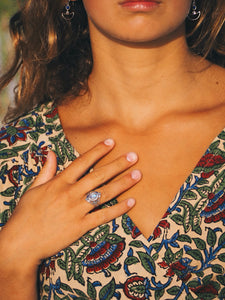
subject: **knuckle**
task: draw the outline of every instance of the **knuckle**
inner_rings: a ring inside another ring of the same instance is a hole
[[[106,213],[106,209],[102,209],[101,212],[99,219],[100,223],[102,224],[107,223],[108,219],[108,217]]]
[[[93,175],[97,181],[98,182],[104,182],[105,180],[105,172],[102,171],[104,170],[99,169],[95,169],[97,170],[94,170],[92,174],[93,174]]]
[[[127,166],[127,160],[123,158],[125,157],[120,157],[117,161],[116,159],[116,165],[117,169],[122,170],[126,168]]]

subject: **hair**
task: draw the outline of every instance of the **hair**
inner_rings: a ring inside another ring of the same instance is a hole
[[[10,31],[12,38],[15,52],[13,61],[7,72],[0,79],[0,90],[4,88],[13,78],[19,72],[18,86],[15,89],[15,107],[10,109],[4,121],[7,121],[20,115],[28,111],[40,103],[44,103],[52,99],[57,105],[66,99],[74,98],[88,91],[88,78],[92,70],[93,61],[90,41],[89,36],[87,16],[83,4],[81,0],[69,2],[74,10],[75,16],[69,21],[63,20],[62,13],[65,3],[61,0],[23,0],[19,11],[10,19]],[[197,5],[201,12],[200,20],[193,22],[187,19],[186,25],[187,43],[192,52],[200,55],[221,66],[225,66],[225,1],[219,0],[197,0]]]

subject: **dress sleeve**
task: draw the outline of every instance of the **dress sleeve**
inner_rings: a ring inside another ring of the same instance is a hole
[[[2,229],[12,214],[22,195],[28,188],[40,171],[41,168],[45,161],[47,153],[47,147],[43,147],[44,142],[39,145],[31,138],[32,128],[25,126],[21,126],[18,121],[0,129],[0,230]]]

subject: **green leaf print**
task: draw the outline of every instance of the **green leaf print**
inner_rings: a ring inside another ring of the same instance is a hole
[[[145,270],[154,275],[155,275],[155,263],[152,257],[149,255],[147,253],[138,251],[137,253],[141,261],[142,266],[146,269]]]
[[[204,260],[203,259],[201,252],[198,250],[188,250],[187,253],[189,255],[195,259],[200,261]]]
[[[80,297],[84,297],[82,298],[87,299],[88,298],[86,294],[82,291],[78,289],[74,288],[75,293]]]
[[[170,217],[177,225],[183,225],[184,219],[184,217],[178,214],[175,214]]]
[[[72,288],[68,285],[64,283],[61,282],[60,287],[62,289],[66,291],[68,291],[72,293],[73,293],[73,292]]]
[[[206,179],[201,178],[198,182],[198,185],[206,185],[210,182]]]
[[[215,273],[219,274],[223,274],[224,270],[224,269],[221,265],[217,264],[213,265],[212,266],[212,271]]]
[[[133,247],[142,248],[143,247],[143,243],[140,241],[133,241],[128,244]]]
[[[209,283],[213,276],[212,274],[205,276],[202,280],[203,284],[206,285]]]
[[[207,238],[207,242],[209,246],[214,247],[216,243],[217,238],[215,232],[210,228],[208,228]]]
[[[8,188],[4,191],[0,193],[0,195],[4,196],[5,197],[12,197],[14,195],[16,188],[14,187],[10,187]]]
[[[212,191],[216,194],[217,193],[225,188],[225,170],[223,170],[216,178],[213,182],[212,181],[211,187],[215,189]]]
[[[138,258],[137,258],[133,256],[129,257],[127,257],[124,262],[125,264],[130,265],[135,264],[139,262]]]
[[[119,236],[116,234],[109,234],[105,240],[111,244],[111,245],[115,244],[119,244],[118,243],[123,241],[124,239]]]
[[[175,253],[174,252],[173,258],[174,256],[173,260],[176,261],[180,260],[183,256],[183,249],[180,249],[180,250]]]
[[[225,299],[225,288],[222,288],[222,289],[219,294],[219,296],[218,294],[219,299]]]
[[[30,138],[36,142],[38,141],[39,135],[37,132],[30,132],[29,134]]]
[[[94,241],[97,243],[104,241],[109,234],[109,225],[103,225],[105,226],[101,226],[99,230],[97,230],[94,236]]]
[[[112,299],[113,296],[115,291],[115,279],[113,278],[109,283],[100,290],[99,295],[99,299],[102,300],[108,300]]]
[[[156,290],[155,293],[155,300],[159,300],[162,296],[163,298],[163,296],[165,292],[165,290],[163,289],[159,290]]]
[[[189,206],[187,205],[185,205],[184,208],[185,209],[184,212],[184,220],[183,224],[185,232],[186,233],[190,230],[192,221],[192,217],[191,213],[193,209],[191,210]]]
[[[77,260],[81,261],[85,258],[90,251],[90,245],[89,247],[85,246],[81,246],[80,249],[79,247],[76,253],[76,262]]]
[[[225,247],[225,231],[220,237],[218,241],[218,245],[223,247],[224,249]]]
[[[220,133],[218,137],[221,139],[225,140],[225,131],[224,131]]]
[[[16,157],[18,155],[17,151],[15,151],[12,149],[3,149],[5,150],[1,150],[0,153],[0,159],[4,160],[9,158]]]
[[[112,264],[111,263],[108,269],[109,270],[113,272],[115,272],[117,271],[121,268],[121,264],[120,263],[116,264],[118,265]]]
[[[221,253],[223,254],[218,255],[218,259],[223,262],[225,262],[225,253]]]
[[[64,250],[65,254],[65,259],[66,269],[67,279],[70,280],[71,280],[74,274],[75,268],[75,261],[76,259],[74,251],[69,247]]]
[[[87,285],[87,292],[89,297],[93,300],[97,299],[96,298],[96,294],[97,296],[96,290],[92,283],[91,284],[90,280],[88,280]]]
[[[225,276],[223,275],[219,275],[215,277],[217,278],[217,279],[224,287],[225,285]]]
[[[189,190],[186,192],[185,193],[182,198],[188,200],[196,200],[197,198],[197,194],[196,196],[195,192]]]
[[[24,151],[29,147],[30,143],[27,143],[27,144],[15,147],[13,147],[13,151],[19,152]]]
[[[194,299],[190,293],[187,295],[186,294],[185,300],[194,300]]]
[[[142,266],[146,269],[145,270],[154,275],[155,275],[155,267],[156,269],[155,263],[152,257],[146,253],[142,252],[137,252],[138,255],[141,261]]]
[[[199,282],[196,280],[191,280],[193,281],[188,282],[187,286],[189,287],[187,288],[195,288],[199,286]]]
[[[0,150],[5,149],[3,148],[7,147],[7,144],[3,143],[0,143]]]
[[[193,238],[193,240],[197,248],[201,250],[205,250],[206,249],[206,245],[205,241],[199,238]]]
[[[171,249],[169,248],[168,248],[165,253],[165,260],[168,265],[172,263],[173,261],[174,263],[174,255]]]
[[[191,243],[192,241],[192,239],[187,235],[181,234],[183,235],[179,235],[177,239],[178,241]]]
[[[220,141],[219,140],[214,142],[210,145],[209,149],[212,151],[218,148],[218,147],[220,143]]]
[[[180,287],[178,286],[174,286],[172,287],[167,290],[168,294],[173,295],[177,295],[180,291]]]
[[[19,123],[19,124],[21,127],[26,126],[30,127],[34,127],[34,121],[33,117],[30,116],[30,117],[25,118],[25,121],[23,118]]]
[[[209,193],[211,193],[212,190],[211,189],[209,186],[206,186],[202,187],[198,189],[197,190],[197,191],[202,198],[207,198]]]
[[[65,270],[66,269],[66,265],[65,261],[61,260],[63,259],[58,259],[57,262],[58,266],[62,269]]]

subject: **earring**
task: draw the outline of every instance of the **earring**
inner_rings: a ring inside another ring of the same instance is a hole
[[[201,11],[197,9],[196,1],[194,0],[192,2],[191,10],[188,16],[188,17],[191,21],[195,21],[199,19],[201,15]]]
[[[70,5],[70,1],[69,0],[67,4],[66,4],[64,9],[66,10],[63,12],[62,13],[62,17],[67,21],[68,21],[72,20],[74,16],[74,12],[72,12],[70,11],[71,7]]]

